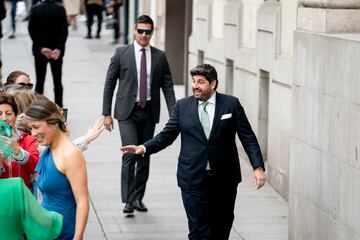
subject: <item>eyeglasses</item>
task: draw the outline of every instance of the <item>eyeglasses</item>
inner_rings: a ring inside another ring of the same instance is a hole
[[[147,35],[151,35],[153,31],[151,28],[150,30],[144,29],[137,29],[137,33],[140,34],[146,33],[145,34]]]
[[[32,83],[28,83],[20,82],[21,83],[16,83],[26,88],[31,89],[33,88],[33,84]]]

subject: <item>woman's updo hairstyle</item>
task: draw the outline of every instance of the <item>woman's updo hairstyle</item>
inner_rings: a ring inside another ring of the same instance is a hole
[[[66,128],[65,121],[60,109],[56,104],[45,97],[41,97],[32,103],[26,111],[25,114],[28,120],[33,121],[46,121],[48,124],[53,125],[57,125],[61,131],[66,132]]]

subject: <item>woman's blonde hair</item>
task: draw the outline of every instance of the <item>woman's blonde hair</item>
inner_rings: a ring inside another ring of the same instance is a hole
[[[15,90],[10,93],[14,98],[18,108],[18,112],[19,114],[25,112],[28,107],[35,101],[37,100],[39,95],[35,92],[31,90],[28,90],[24,89],[22,90]]]

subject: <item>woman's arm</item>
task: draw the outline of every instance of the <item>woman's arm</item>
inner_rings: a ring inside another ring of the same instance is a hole
[[[72,190],[76,201],[77,206],[76,213],[76,222],[75,229],[74,240],[79,240],[83,239],[83,236],[87,222],[88,218],[89,208],[89,197],[87,181],[87,176],[85,160],[81,152],[78,148],[74,147],[71,151],[69,151],[64,160],[65,173],[71,185]]]

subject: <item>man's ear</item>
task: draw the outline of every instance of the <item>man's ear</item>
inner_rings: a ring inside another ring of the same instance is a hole
[[[212,81],[211,81],[210,85],[212,90],[215,90],[217,83],[218,80],[214,80]]]

